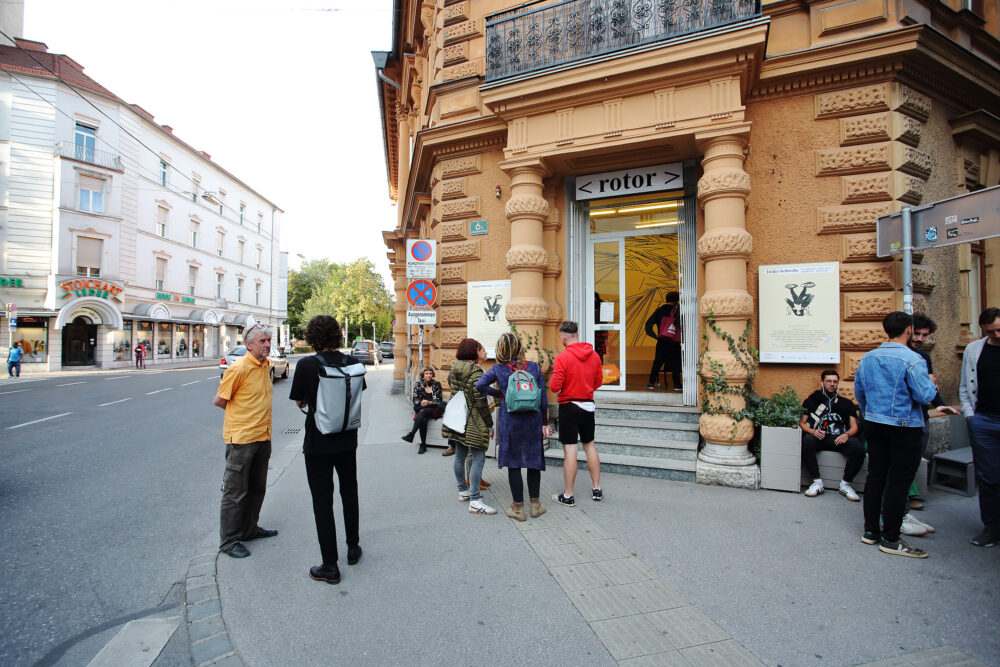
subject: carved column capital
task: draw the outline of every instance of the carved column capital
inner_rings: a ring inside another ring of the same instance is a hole
[[[704,261],[730,257],[737,257],[748,258],[752,250],[752,236],[747,230],[740,228],[715,228],[705,232],[697,243],[699,257]]]
[[[517,245],[510,248],[506,254],[506,268],[511,271],[528,269],[533,270],[544,270],[548,264],[548,253],[543,247],[530,245]]]
[[[723,168],[706,172],[698,182],[698,201],[702,206],[707,200],[719,197],[734,196],[746,198],[750,191],[750,176],[741,168]]]
[[[507,202],[505,206],[505,215],[511,220],[522,217],[535,217],[540,221],[545,219],[549,211],[549,205],[543,197],[535,195],[517,195],[511,197]]]

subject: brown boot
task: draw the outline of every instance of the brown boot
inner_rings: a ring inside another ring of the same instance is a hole
[[[530,514],[531,518],[536,518],[542,515],[547,511],[545,507],[541,504],[538,498],[530,498]]]
[[[442,451],[442,456],[450,456],[455,454],[455,448],[452,446],[448,446],[450,447],[443,452]]]
[[[481,480],[480,486],[480,490],[486,490],[491,484],[485,480]],[[470,484],[470,479],[466,478],[465,482],[468,487]]]
[[[507,516],[518,521],[526,521],[526,516],[524,510],[524,502],[512,502],[511,507],[506,512]]]

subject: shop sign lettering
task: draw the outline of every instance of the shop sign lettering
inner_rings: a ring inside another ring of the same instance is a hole
[[[119,304],[123,303],[120,297],[124,290],[120,287],[108,282],[99,279],[79,278],[81,279],[70,280],[59,283],[65,293],[59,298],[62,300],[71,296],[84,297],[91,296],[114,301]]]
[[[155,293],[155,298],[159,300],[169,300],[177,302],[181,302],[189,304],[195,304],[195,299],[192,297],[184,297],[176,295],[172,295],[167,293]]]
[[[0,287],[24,287],[22,279],[8,278],[0,278]]]

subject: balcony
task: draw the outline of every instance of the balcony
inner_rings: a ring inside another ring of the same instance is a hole
[[[649,46],[755,18],[761,16],[761,0],[566,0],[542,6],[537,2],[494,14],[487,18],[486,37],[486,83],[495,82],[506,78],[632,49]]]
[[[59,156],[117,171],[123,171],[121,156],[110,152],[98,150],[82,145],[67,141],[61,141],[57,143],[56,152]]]

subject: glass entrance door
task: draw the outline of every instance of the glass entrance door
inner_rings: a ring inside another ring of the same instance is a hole
[[[624,275],[625,267],[624,238],[607,240],[591,240],[589,244],[588,271],[594,294],[594,307],[589,325],[595,350],[601,356],[605,382],[603,389],[625,390],[625,349],[621,342],[625,339],[626,314],[622,311],[626,301],[624,290],[625,280]]]

